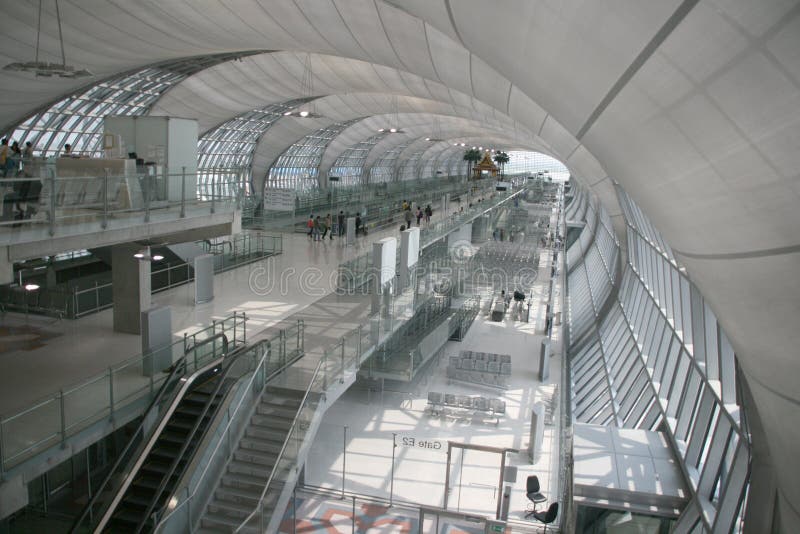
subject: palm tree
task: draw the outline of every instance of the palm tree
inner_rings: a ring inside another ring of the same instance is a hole
[[[464,152],[463,160],[467,161],[468,165],[467,170],[467,174],[468,178],[471,177],[472,166],[478,162],[482,159],[482,155],[480,151],[476,149],[469,149]]]
[[[500,166],[501,172],[501,179],[504,175],[504,168],[505,164],[509,162],[509,155],[506,153],[501,151],[496,153],[494,157],[494,161]]]

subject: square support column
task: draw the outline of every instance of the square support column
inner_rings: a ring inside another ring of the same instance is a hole
[[[125,243],[112,246],[112,279],[113,303],[113,331],[134,334],[141,334],[141,312],[147,310],[151,307],[151,268],[149,247],[143,247],[134,243]],[[146,259],[137,259],[133,255],[140,252],[144,253]]]
[[[419,252],[420,230],[418,226],[404,231],[401,234],[400,252],[399,281],[398,293],[403,290],[413,283],[412,276],[419,257]]]
[[[388,237],[373,243],[372,282],[373,286],[372,309],[373,314],[381,310],[381,295],[392,293],[396,271],[397,240],[393,237]]]

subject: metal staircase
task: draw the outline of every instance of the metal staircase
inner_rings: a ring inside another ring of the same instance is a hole
[[[199,532],[234,531],[257,506],[272,473],[302,402],[305,392],[285,388],[267,387],[223,475],[202,519]],[[272,488],[278,490],[274,495],[274,501],[280,493],[285,477],[278,476],[274,480]],[[243,531],[249,531],[246,527]]]

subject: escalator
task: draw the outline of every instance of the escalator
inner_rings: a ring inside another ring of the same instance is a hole
[[[174,411],[155,440],[152,447],[139,465],[135,475],[116,506],[104,530],[111,532],[138,532],[153,512],[161,509],[183,474],[203,435],[202,429],[208,428],[230,385],[225,383],[224,373],[217,367],[203,373],[192,385],[178,402]]]
[[[140,426],[131,438],[126,448],[72,527],[71,533],[93,532],[134,533],[151,531],[166,508],[168,500],[185,473],[232,386],[241,378],[252,371],[259,354],[267,350],[262,344],[243,346],[229,352],[225,337],[223,355],[195,369],[191,368],[196,352],[189,352],[173,365],[168,376],[146,411]]]

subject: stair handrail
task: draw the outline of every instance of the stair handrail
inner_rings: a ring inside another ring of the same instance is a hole
[[[297,411],[287,432],[286,438],[271,470],[270,475],[265,485],[254,509],[240,524],[233,532],[236,534],[251,520],[258,511],[262,504],[279,466],[284,455],[291,436],[295,429],[300,415],[307,402],[310,392],[323,365],[327,363],[327,357],[323,356],[318,363],[310,380]]]
[[[207,414],[215,397],[219,394],[226,379],[242,355],[266,345],[268,351],[270,346],[269,340],[260,340],[252,346],[243,345],[229,354],[225,354],[215,362],[226,366],[219,376],[219,380],[213,392],[209,397],[205,404],[202,412],[182,445],[180,450],[171,463],[169,472],[164,476],[155,493],[153,499],[140,520],[135,530],[136,534],[140,532],[151,518],[154,508],[165,488],[167,483],[177,469],[179,462],[186,452],[189,445],[199,430],[202,430],[198,439],[202,440],[209,428],[199,429],[203,419]],[[188,461],[184,468],[184,471],[188,466]],[[253,371],[258,368],[254,366]]]
[[[169,519],[192,500],[201,486],[200,482],[206,477],[211,464],[207,462],[192,492],[185,499],[158,522],[154,527],[153,532],[158,532]],[[269,383],[272,379],[284,371],[305,355],[301,349],[295,356],[290,359],[285,361],[276,369],[268,375],[264,375],[263,384]],[[257,379],[259,366],[264,365],[266,374],[266,365],[270,355],[271,350],[267,350],[258,362],[250,379],[246,385],[246,389],[251,388]],[[232,414],[230,414],[227,424],[221,434],[223,435],[228,432],[233,424],[234,417],[242,407],[246,397],[242,395]],[[220,439],[212,452],[211,456],[216,456],[220,448],[225,441]],[[271,348],[271,339],[265,340],[269,349]]]
[[[160,403],[168,388],[179,373],[181,377],[186,374],[187,364],[186,355],[188,351],[172,365],[170,373],[143,413],[142,422],[137,428],[134,434],[129,440],[126,446],[83,510],[70,527],[70,532],[75,533],[89,515],[91,522],[92,510],[103,493],[103,491],[118,471],[120,465],[134,446],[138,446],[142,443],[135,440],[143,432],[147,419]],[[223,355],[228,349],[228,339],[226,334],[218,333],[197,344],[193,345],[192,350],[204,344],[210,343],[222,338],[223,342]]]

